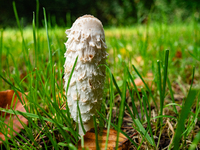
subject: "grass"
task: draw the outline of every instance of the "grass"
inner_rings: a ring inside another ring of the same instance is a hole
[[[127,136],[132,143],[131,149],[191,149],[200,148],[199,139],[200,108],[199,104],[200,98],[200,88],[199,83],[200,73],[200,25],[194,19],[191,23],[177,23],[168,25],[164,23],[151,23],[147,25],[136,25],[131,27],[115,28],[106,28],[105,32],[109,55],[107,63],[107,75],[104,100],[101,109],[94,118],[96,132],[98,126],[107,128],[109,133],[109,129],[113,128]],[[19,29],[12,29],[8,28],[0,30],[0,55],[1,59],[0,68],[0,91],[11,89],[24,93],[29,92],[27,96],[28,102],[24,105],[27,113],[10,110],[0,109],[2,111],[13,114],[20,114],[27,118],[29,123],[16,137],[8,138],[0,147],[8,149],[16,148],[17,149],[47,149],[51,148],[58,149],[76,149],[79,138],[77,130],[77,124],[72,120],[67,106],[65,106],[67,99],[64,93],[62,75],[63,77],[64,54],[66,50],[64,44],[67,39],[65,33],[66,28],[56,27],[51,27],[46,18],[45,8],[44,11],[44,28],[38,28],[37,21],[37,12],[33,16],[33,22],[32,27],[21,27],[16,8],[14,10]],[[141,78],[144,83],[144,87],[140,90],[133,80],[137,78]],[[153,73],[152,87],[148,83],[144,78],[149,72]],[[0,124],[3,133],[7,133],[3,123],[3,117]]]

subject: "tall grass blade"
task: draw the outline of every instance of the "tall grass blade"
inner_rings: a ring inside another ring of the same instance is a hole
[[[167,80],[168,66],[169,50],[166,50],[165,55],[165,61],[164,59],[165,62],[163,68],[164,68],[164,72],[163,85],[163,95],[165,95],[166,84]]]
[[[119,93],[120,96],[122,96],[122,94],[118,85],[117,84],[117,83],[113,74],[112,75],[112,79],[114,84],[116,88],[118,93]]]
[[[100,150],[98,138],[98,131],[97,127],[96,118],[97,117],[93,116],[94,127],[95,131],[95,140],[96,146],[96,150]]]
[[[160,117],[163,113],[163,93],[162,86],[161,75],[160,62],[161,61],[157,60],[157,68],[158,66],[157,73],[157,80],[158,88],[160,95]],[[162,119],[161,117],[158,121],[159,124],[162,125]]]
[[[178,149],[179,147],[180,140],[183,132],[184,130],[184,125],[185,120],[190,112],[190,109],[194,101],[197,94],[197,90],[191,89],[188,94],[187,98],[181,112],[177,127],[175,134],[174,140],[173,141],[174,145],[174,149]]]
[[[121,99],[119,112],[118,123],[117,137],[116,144],[116,149],[118,149],[119,135],[119,134],[123,120],[125,106],[126,94],[126,86],[127,82],[126,84],[127,76],[126,68],[124,69],[124,73],[123,88],[122,95]]]
[[[78,123],[78,119],[80,119],[80,122],[82,130],[85,136],[86,132],[86,131],[84,127],[82,119],[80,110],[78,100],[77,103],[77,108],[78,112],[76,113],[78,113],[77,117],[78,115],[76,123],[77,121]],[[79,130],[80,130],[80,129],[79,128]]]
[[[49,37],[48,30],[48,26],[47,21],[45,8],[43,6],[43,10],[44,18],[45,26],[47,37],[48,46],[49,54],[49,58],[50,68],[52,68],[53,64],[52,59],[52,53],[50,45]],[[50,70],[51,70],[52,69],[50,69]]]
[[[40,47],[39,33],[39,0],[36,0],[36,9],[35,18],[36,30],[37,36],[36,34],[37,40],[36,38],[37,42],[36,40],[36,46],[37,48],[36,49],[38,54],[40,54],[40,49],[39,45]],[[39,60],[39,55],[38,58]]]
[[[166,50],[165,55],[165,60],[163,68],[164,68],[164,74],[163,72],[164,75],[162,85],[163,83],[162,92],[163,93],[159,93],[163,95],[161,97],[162,99],[160,101],[160,115],[163,115],[163,110],[165,95],[166,85],[167,79],[168,65],[169,50]],[[160,123],[162,123],[162,119],[161,117]]]
[[[146,88],[150,94],[151,97],[154,103],[157,110],[158,110],[158,107],[154,97],[153,96],[153,95],[147,84],[146,84],[144,80],[134,65],[132,65],[133,68],[142,81],[144,84]]]
[[[174,149],[178,149],[179,147],[179,145],[182,134],[184,131],[185,130],[184,125],[186,119],[190,112],[190,109],[199,91],[197,90],[199,89],[192,89],[192,86],[194,78],[195,71],[195,67],[193,67],[192,81],[191,84],[188,95],[183,105],[180,116],[177,126],[177,127],[173,141],[174,145]]]
[[[185,121],[190,112],[190,109],[194,101],[196,96],[197,96],[198,92],[196,89],[191,89],[189,92],[185,102],[181,111],[180,117],[178,123],[177,128],[175,134],[175,136],[173,140],[174,145],[174,149],[178,149],[179,147],[179,145],[182,134],[185,129],[184,128]]]
[[[33,31],[33,39],[34,43],[35,57],[35,67],[37,67],[37,55],[38,55],[37,51],[37,47],[36,34],[35,21],[35,14],[33,11],[33,19],[32,23]]]
[[[147,112],[147,103],[149,103],[148,100],[147,96],[144,90],[142,88],[143,98],[144,109],[146,116],[147,120],[148,128],[150,132],[151,137],[151,141],[153,141],[153,145],[151,146],[155,146],[155,142],[153,138],[153,134],[150,120],[151,116],[150,117],[151,113],[151,109],[148,104],[149,109]],[[148,113],[149,110],[149,115]]]
[[[38,49],[36,36],[36,32],[35,19],[35,14],[33,11],[33,19],[32,23],[33,31],[33,39],[34,43],[35,57],[35,68],[37,68],[38,58]],[[38,90],[38,80],[36,75],[35,78],[36,79],[31,78],[31,82],[32,80],[35,81],[34,84],[36,91]],[[34,99],[37,99],[37,92],[35,92],[33,93]],[[32,84],[30,84],[30,89],[32,90],[33,89],[32,86],[31,88]]]
[[[175,104],[174,94],[173,93],[171,85],[169,78],[167,78],[167,83],[170,93],[171,98],[173,103]],[[178,112],[175,105],[173,105],[174,112],[177,114]]]
[[[68,80],[66,91],[66,96],[69,88],[70,83],[74,70],[76,66],[76,64],[78,60],[78,55],[76,58],[73,66]]]
[[[122,98],[122,93],[121,90],[119,89],[119,86],[117,85],[116,81],[112,73],[112,77],[113,77],[113,82],[121,98]],[[131,116],[131,117],[134,121],[135,117],[131,111],[131,109],[129,108],[128,104],[125,102],[125,105],[127,109]],[[136,107],[134,107],[135,105],[133,104],[134,106],[133,106],[133,112],[138,111],[136,110]],[[129,88],[129,92],[132,93],[130,91],[129,85],[128,88]],[[130,94],[132,98],[133,99],[132,94]],[[140,118],[138,113],[138,118]],[[135,103],[133,102],[133,103]],[[133,101],[133,100],[132,100]]]
[[[135,118],[137,116],[138,119],[140,119],[139,114],[137,110],[133,96],[133,92],[132,94],[129,86],[127,83],[127,85],[130,95],[132,103],[132,108],[134,115]],[[127,105],[127,107],[128,107],[128,106]]]
[[[133,78],[130,73],[127,67],[127,72],[132,84],[133,84],[134,87],[136,91],[136,93],[140,103],[141,117],[142,118],[138,117],[139,120],[143,121],[143,116],[144,116],[142,104],[142,100],[141,100],[139,92],[137,87],[133,79]],[[132,103],[133,103],[133,102],[132,101]],[[139,114],[138,113],[138,115],[139,115]]]
[[[114,84],[117,90],[120,95],[121,99],[123,97],[122,94],[122,93],[119,88],[114,77],[114,75],[112,75],[113,81]],[[127,109],[130,114],[132,119],[133,119],[133,122],[137,125],[135,122],[134,116],[133,115],[129,107],[125,101],[124,103]],[[121,133],[125,135],[137,148],[137,144],[130,139],[130,137],[128,137],[122,130]],[[113,127],[115,127],[115,129],[118,129],[118,126],[116,126],[115,125],[111,123]],[[100,116],[102,116],[101,114]]]
[[[107,150],[109,136],[111,124],[112,114],[113,105],[114,99],[114,94],[113,81],[113,77],[114,77],[111,72],[111,71],[108,66],[104,65],[106,67],[109,74],[110,80],[110,88],[109,86],[110,90],[110,102],[109,100],[110,105],[109,114],[109,118],[107,128],[107,133],[105,146],[105,150]]]
[[[13,8],[14,12],[18,27],[20,31],[22,39],[22,46],[23,46],[22,50],[23,48],[24,60],[27,65],[30,71],[32,67],[31,66],[30,60],[26,58],[30,58],[28,56],[28,50],[24,39],[22,27],[21,27],[18,15],[16,7],[14,0],[13,2],[12,5],[13,3]]]
[[[2,56],[3,46],[3,29],[1,29],[0,32],[0,60],[2,60]],[[2,63],[0,63],[0,76],[2,73],[2,69],[3,71],[2,64]],[[0,87],[2,87],[2,83],[0,79]]]

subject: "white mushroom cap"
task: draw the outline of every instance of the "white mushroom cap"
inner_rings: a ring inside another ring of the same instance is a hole
[[[75,35],[76,40],[80,40],[81,37],[82,41],[84,39],[89,37],[87,36],[96,37],[98,41],[99,39],[103,40],[103,42],[105,42],[105,38],[103,26],[101,22],[96,18],[90,15],[85,15],[82,17],[80,17],[75,21],[70,29],[66,30],[66,34],[67,34],[69,38],[70,36],[71,38],[72,34],[76,34]]]

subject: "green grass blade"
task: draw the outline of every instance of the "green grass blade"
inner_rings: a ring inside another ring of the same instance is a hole
[[[30,60],[26,58],[30,58],[28,56],[28,50],[24,39],[22,27],[21,27],[18,15],[16,7],[14,0],[13,2],[12,5],[13,3],[13,8],[14,12],[18,27],[20,31],[22,39],[22,46],[23,46],[22,50],[23,48],[24,60],[27,65],[30,71],[32,69]]]
[[[134,99],[131,93],[129,85],[127,84],[131,98],[132,102],[132,106],[134,114],[135,116],[136,114],[139,119],[140,119],[140,118],[135,105]],[[122,94],[119,88],[113,75],[112,74],[113,78],[113,82],[117,90],[120,95],[121,99],[122,98]],[[137,94],[139,96],[139,100],[140,98],[139,93],[135,84],[133,80],[132,76],[131,76],[129,71],[127,67],[127,71],[128,75],[132,82],[135,86],[134,87],[136,88]],[[126,106],[129,110],[130,114],[132,114],[132,113],[128,105],[127,104],[126,102],[125,104]]]
[[[150,94],[151,97],[154,103],[157,110],[158,110],[158,107],[156,103],[155,98],[154,98],[152,93],[148,86],[145,82],[144,80],[134,65],[132,65],[133,68],[142,81],[144,84],[146,88]]]
[[[135,105],[135,100],[134,102],[133,94],[131,92],[129,85],[127,83],[127,85],[130,95],[132,103],[132,108],[134,115],[135,118],[137,115],[138,120],[140,118],[139,115],[139,114]]]
[[[43,11],[44,17],[45,27],[47,36],[48,48],[49,54],[49,58],[50,68],[52,68],[53,67],[52,56],[52,51],[51,50],[49,37],[48,30],[48,26],[47,21],[45,8],[43,6]],[[50,69],[50,70],[51,70],[52,69]]]
[[[77,150],[77,148],[71,143],[70,143],[67,145],[70,150]]]
[[[112,74],[113,80],[113,82],[117,90],[120,95],[121,99],[122,97],[122,93],[119,88],[113,75]],[[124,103],[125,105],[133,120],[135,122],[134,116],[133,115],[129,107],[125,101]],[[111,125],[115,127],[115,129],[118,129],[118,126],[116,126],[113,124]],[[137,144],[131,140],[133,144],[137,147]],[[123,134],[128,138],[131,138],[129,137],[124,133]],[[122,133],[122,132],[121,131],[121,133]],[[129,140],[130,140],[131,139],[129,139]]]
[[[96,149],[99,150],[100,150],[98,138],[98,131],[97,127],[96,118],[97,117],[93,116],[94,127],[95,131],[95,137]]]
[[[127,67],[127,72],[130,79],[136,91],[136,93],[140,103],[141,117],[142,118],[138,117],[139,120],[143,121],[143,116],[144,116],[142,104],[142,100],[141,100],[139,92],[137,87],[134,81],[132,76],[131,75],[129,70],[128,69]]]
[[[113,75],[112,74],[113,78],[113,82],[121,98],[122,98],[122,93],[119,88]],[[131,117],[133,120],[133,122],[135,118],[132,112],[131,111],[131,110],[126,102],[125,101],[125,105],[129,113],[130,113]],[[136,106],[134,111],[133,109],[133,113],[135,111],[137,111],[136,108]],[[139,115],[138,113],[138,118],[140,118]],[[129,91],[130,93],[130,88]],[[131,93],[130,95],[132,96]],[[129,86],[128,87],[129,89]],[[134,107],[133,108],[134,110]]]
[[[137,148],[138,147],[136,143],[134,142],[132,138],[129,137],[126,133],[121,130],[120,131],[125,137],[126,135],[127,140],[128,138],[132,144]],[[108,118],[107,120],[99,111],[97,111],[100,117],[102,118],[107,122],[108,122]],[[117,126],[112,123],[111,124],[115,129],[116,131],[118,128],[118,126]]]
[[[169,78],[167,78],[167,84],[170,92],[171,98],[173,103],[175,103],[174,95],[172,89],[171,84]],[[178,112],[175,105],[173,105],[174,112],[177,114]]]
[[[55,97],[55,78],[53,65],[52,56],[52,51],[50,45],[49,35],[48,30],[48,25],[47,21],[45,8],[43,8],[44,19],[46,32],[47,38],[48,47],[49,55],[49,71],[50,71],[49,73],[50,75],[51,89],[53,97],[54,102],[56,100]]]
[[[2,60],[2,56],[3,46],[3,29],[1,29],[0,32],[0,60]],[[2,69],[3,71],[2,64],[2,63],[0,63],[0,76],[2,73]],[[0,87],[2,87],[2,82],[0,79]]]
[[[15,16],[17,23],[18,26],[20,30],[21,34],[23,33],[20,23],[17,11],[15,3],[15,1],[13,1],[12,5],[13,3],[13,8]],[[23,36],[22,35],[22,37],[23,37]]]
[[[160,101],[160,115],[163,115],[163,110],[165,95],[166,85],[167,79],[168,65],[169,50],[166,50],[165,55],[165,62],[163,68],[164,66],[164,72],[163,73],[164,75],[162,85],[163,83],[162,92],[163,93],[159,93],[162,95]],[[160,123],[162,123],[162,119],[161,117]],[[161,77],[159,77],[160,79],[161,81]],[[159,69],[158,72],[160,71]],[[161,82],[160,83],[161,85]]]
[[[123,120],[125,105],[126,95],[126,86],[127,82],[126,84],[127,76],[126,69],[124,69],[124,75],[123,84],[123,88],[121,100],[119,112],[118,123],[117,137],[116,144],[116,149],[118,149],[119,134],[122,124]]]
[[[136,126],[137,126],[140,132],[144,135],[146,139],[151,145],[155,145],[154,142],[154,141],[149,135],[148,133],[147,135],[147,132],[142,125],[138,119],[135,119]]]
[[[151,109],[148,105],[149,109],[149,115],[147,109],[147,105],[148,101],[147,96],[144,90],[142,88],[143,98],[144,110],[146,115],[148,126],[148,128],[150,132],[151,137],[151,141],[153,141],[153,145],[151,146],[155,146],[155,142],[153,138],[153,134],[151,126],[150,117],[151,119],[150,113],[151,115],[150,111],[151,113]]]
[[[15,111],[15,110],[10,109],[0,108],[0,111],[11,114],[22,115],[25,117],[36,118],[38,119],[39,117],[40,119],[39,115],[34,114],[26,112]],[[42,117],[42,120],[49,121],[47,122],[55,123],[53,120],[45,117]]]
[[[33,19],[32,23],[33,31],[33,39],[34,43],[35,57],[35,67],[37,67],[37,55],[38,55],[37,51],[37,47],[36,34],[35,21],[35,14],[33,11]]]
[[[200,142],[200,132],[198,132],[195,137],[193,141],[192,142],[192,143],[189,148],[189,150],[194,150],[198,147],[197,146]]]
[[[162,86],[161,75],[160,62],[158,59],[157,64],[157,68],[158,66],[157,72],[158,76],[157,74],[157,80],[158,88],[160,95],[160,114],[159,112],[160,116],[162,116],[163,112],[163,93]],[[162,118],[161,118],[158,120],[158,124],[162,125]]]
[[[152,120],[162,118],[174,118],[172,119],[177,120],[177,118],[173,116],[167,115],[164,115],[160,116],[156,116],[150,119]]]
[[[36,0],[36,27],[38,30],[39,26],[39,0]]]
[[[164,72],[163,85],[163,89],[162,87],[163,91],[162,93],[163,95],[163,102],[161,103],[164,103],[165,92],[166,88],[167,77],[168,69],[168,62],[169,54],[169,50],[166,50],[165,55],[165,62],[163,68],[164,66]]]
[[[77,121],[78,123],[78,119],[80,119],[80,121],[81,127],[85,136],[86,132],[86,131],[84,127],[82,119],[80,110],[78,100],[77,103],[77,107],[78,113],[77,117],[78,115],[76,123]]]
[[[69,88],[70,83],[74,70],[76,66],[76,64],[78,60],[78,55],[75,60],[74,64],[71,71],[67,85],[66,92],[66,96]]]
[[[184,134],[182,134],[184,131],[184,123],[186,119],[190,112],[190,109],[198,93],[198,89],[192,89],[192,86],[194,78],[195,71],[195,67],[193,67],[192,81],[191,84],[189,91],[189,92],[185,101],[182,108],[179,120],[177,126],[177,130],[176,128],[174,139],[173,138],[174,149],[178,149],[179,147],[180,140],[182,135]],[[171,146],[172,145],[168,146],[171,147]]]
[[[197,90],[193,89],[192,88],[189,92],[183,107],[181,111],[180,117],[178,123],[177,128],[175,132],[175,135],[173,141],[174,145],[174,149],[178,149],[179,147],[179,145],[182,134],[185,129],[184,128],[185,123],[184,123],[186,119],[190,112],[190,109],[194,101],[196,96],[197,96],[198,92]]]
[[[117,84],[117,83],[113,74],[112,75],[112,79],[115,86],[120,96],[122,97],[122,94],[120,89],[118,85]]]
[[[113,81],[113,77],[114,77],[111,72],[111,71],[108,66],[104,65],[107,69],[109,74],[110,80],[110,88],[109,86],[110,90],[110,105],[109,114],[109,118],[107,128],[107,134],[106,139],[105,150],[107,150],[109,136],[111,124],[112,114],[113,105],[114,99],[114,94]]]
[[[41,44],[39,37],[39,0],[36,0],[36,9],[35,18],[36,30],[37,36],[36,34],[37,40],[36,38],[37,42],[36,40],[36,45],[37,49],[36,47],[37,53],[38,54],[40,54],[40,42]],[[38,60],[39,60],[39,55],[36,55]]]

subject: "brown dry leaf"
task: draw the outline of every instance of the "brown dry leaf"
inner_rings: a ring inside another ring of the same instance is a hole
[[[175,57],[178,58],[182,58],[182,51],[180,50],[179,49],[176,53]]]
[[[144,80],[146,84],[150,87],[152,87],[151,89],[153,90],[152,83],[153,79],[153,74],[151,73],[147,73],[147,76],[142,78],[144,79]],[[144,88],[145,86],[141,79],[139,78],[138,78],[134,80],[135,83],[138,88],[138,91],[141,91],[141,88]]]
[[[181,50],[177,50],[175,55],[172,60],[174,61],[178,59],[181,59],[182,57],[182,51]]]
[[[96,150],[95,133],[95,131],[93,127],[92,129],[87,132],[84,136],[84,148],[86,149],[88,148],[90,150]],[[108,143],[107,150],[115,149],[117,137],[117,131],[113,129],[110,129]],[[118,150],[128,150],[130,146],[130,142],[123,134],[119,133],[119,139],[118,146]],[[107,129],[103,129],[101,136],[99,134],[98,137],[98,141],[100,149],[103,150],[105,149],[106,139],[107,133]],[[79,140],[78,146],[78,150],[82,150],[81,144],[81,140]]]
[[[2,108],[11,109],[11,108],[17,111],[26,112],[26,111],[22,104],[13,90],[9,90],[5,91],[1,91],[0,94],[0,107]],[[4,112],[0,112],[1,118],[5,118],[4,123],[8,125],[10,127],[5,126],[3,127],[8,128],[8,132],[7,136],[10,137],[12,137],[12,135],[16,136],[16,133],[11,131],[13,130],[9,128],[11,127],[15,131],[19,133],[24,127],[23,126],[20,122],[20,121],[24,123],[26,125],[28,124],[28,120],[22,116],[20,115],[15,115],[6,113],[6,115]],[[4,142],[5,138],[4,133],[0,132],[0,144],[2,144],[2,139]],[[18,94],[22,100],[22,95],[19,91]]]

